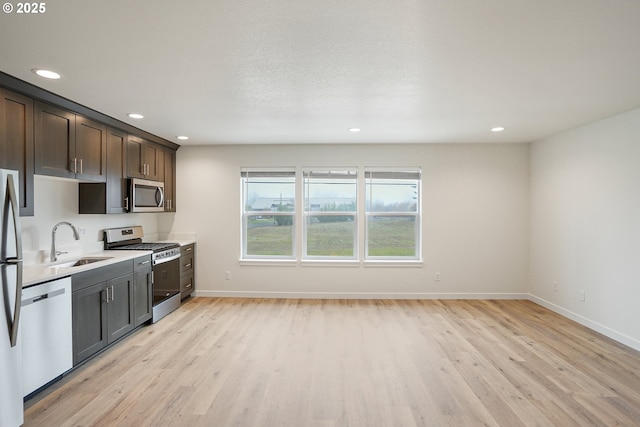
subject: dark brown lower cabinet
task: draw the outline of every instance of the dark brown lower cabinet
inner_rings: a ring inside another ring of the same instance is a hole
[[[135,327],[139,326],[146,322],[152,318],[153,288],[151,262],[151,255],[141,257],[134,259],[134,299],[133,297]]]
[[[195,289],[194,276],[195,244],[190,244],[181,247],[180,266],[180,284],[181,298],[183,299],[191,295]]]
[[[107,321],[106,298],[106,283],[100,283],[72,293],[73,333],[73,362],[74,366],[83,361],[103,348],[107,346]]]
[[[109,344],[121,338],[134,329],[134,322],[133,303],[134,297],[133,274],[128,275],[107,281],[107,290],[109,298],[107,305],[107,335]]]
[[[125,336],[135,328],[134,307],[135,301],[133,261],[129,260],[115,264],[83,272],[72,276],[73,359],[74,366],[80,363],[117,340]]]

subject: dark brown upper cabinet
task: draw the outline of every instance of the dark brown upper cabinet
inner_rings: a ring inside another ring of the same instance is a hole
[[[79,183],[79,214],[105,214],[126,213],[128,208],[127,191],[126,161],[127,147],[127,140],[128,136],[126,132],[109,127],[107,130],[107,178],[106,182],[83,182]]]
[[[19,171],[19,199],[21,216],[34,216],[34,131],[33,127],[34,113],[33,100],[28,97],[0,88],[0,168],[15,170]]]
[[[128,176],[132,178],[140,178],[157,181],[161,180],[161,176],[164,172],[164,167],[162,163],[163,159],[163,154],[160,146],[142,138],[130,135],[128,140],[127,157],[127,166]]]
[[[106,125],[62,109],[40,102],[35,103],[35,173],[45,175],[101,182],[105,182],[107,178],[107,132]]]
[[[175,174],[176,158],[176,151],[165,149],[164,152],[164,178],[163,176],[165,195],[165,212],[176,212],[176,178]]]

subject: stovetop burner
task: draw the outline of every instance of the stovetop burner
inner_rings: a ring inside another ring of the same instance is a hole
[[[176,248],[180,246],[178,243],[168,242],[140,242],[136,243],[125,244],[111,247],[108,249],[127,250],[150,250],[154,252],[157,252],[169,249]]]
[[[165,262],[172,261],[180,256],[180,244],[172,242],[142,242],[143,233],[142,226],[135,226],[131,227],[104,229],[104,248],[107,250],[150,250],[153,252],[152,259],[154,265]]]

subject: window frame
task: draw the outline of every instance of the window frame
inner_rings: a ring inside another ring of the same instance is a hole
[[[359,223],[358,219],[359,213],[359,191],[360,179],[358,167],[304,167],[301,174],[302,180],[302,202],[303,206],[302,211],[302,248],[301,261],[357,261],[359,257]],[[352,249],[352,255],[345,256],[337,255],[309,255],[308,236],[309,238],[309,222],[312,217],[317,217],[320,216],[348,216],[352,217],[351,223],[353,228]],[[332,173],[336,174],[335,178],[337,179],[353,179],[354,190],[353,195],[355,206],[354,211],[316,211],[312,210],[310,205],[309,188],[310,183],[308,178],[320,177],[321,175],[325,175],[325,179],[333,179]],[[347,175],[342,178],[340,174]]]
[[[325,166],[321,167],[297,167],[240,167],[240,194],[241,212],[240,261],[244,264],[271,262],[278,265],[304,265],[308,264],[370,266],[396,265],[400,266],[421,265],[423,252],[422,241],[422,167]],[[334,172],[351,173],[355,182],[355,211],[315,211],[311,209],[307,179],[307,173]],[[308,220],[314,216],[352,216],[353,232],[353,255],[346,256],[336,255],[308,255]],[[370,226],[373,217],[413,218],[415,254],[410,256],[402,255],[370,255],[369,250]],[[291,252],[284,255],[248,254],[249,218],[262,215],[271,217],[291,217]],[[415,181],[416,202],[414,210],[405,211],[401,210],[390,211],[380,210],[373,210],[371,195],[373,181],[378,173],[412,177]],[[247,209],[249,183],[247,179],[251,177],[266,176],[289,178],[292,192],[286,196],[292,211],[270,211],[265,215],[265,210],[257,210]]]
[[[298,207],[297,194],[297,178],[295,168],[246,168],[242,167],[240,176],[241,194],[241,260],[248,260],[252,261],[261,260],[276,261],[280,260],[291,261],[295,261],[297,257],[296,246],[297,237],[296,228],[297,228],[296,221]],[[291,253],[286,255],[249,254],[248,251],[249,218],[256,216],[291,217]],[[247,210],[248,194],[247,188],[250,182],[246,181],[252,177],[257,178],[263,177],[284,178],[291,178],[293,187],[293,210],[289,211],[270,211],[265,216],[265,211]]]
[[[365,263],[376,262],[422,262],[422,171],[420,167],[365,167],[363,170],[363,183],[365,196],[364,209],[364,259]],[[415,254],[410,256],[396,255],[371,255],[369,242],[370,234],[370,225],[373,217],[408,218],[414,218],[414,246]],[[376,174],[382,179],[383,175],[388,175],[391,180],[394,175],[401,179],[415,179],[417,201],[414,211],[383,211],[373,210],[371,192],[374,190],[369,180],[377,179]]]

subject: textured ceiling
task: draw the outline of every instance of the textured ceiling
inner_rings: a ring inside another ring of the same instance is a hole
[[[63,0],[46,3],[45,14],[0,14],[0,70],[172,141],[184,144],[413,142],[526,142],[640,107],[640,1],[630,0],[227,0],[148,0]],[[53,69],[64,75],[59,81],[46,81],[29,71],[37,66]],[[136,111],[146,116],[141,122],[127,118],[125,113]],[[488,131],[496,125],[507,127],[501,134]],[[176,141],[176,135],[189,135],[187,143]],[[351,127],[363,128],[359,134],[347,131]]]

